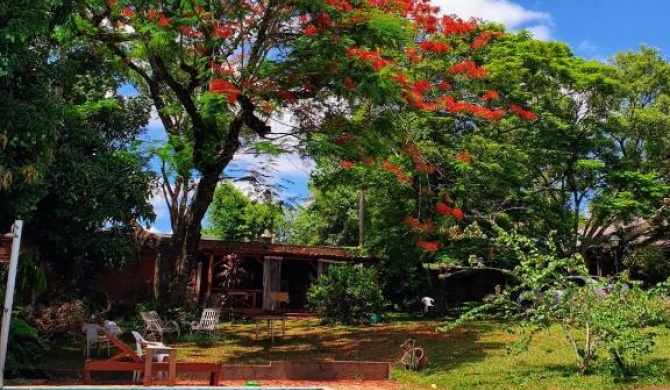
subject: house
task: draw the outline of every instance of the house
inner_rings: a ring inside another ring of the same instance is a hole
[[[246,242],[224,241],[209,237],[203,237],[200,242],[199,251],[194,269],[189,281],[188,289],[199,302],[204,302],[210,305],[224,305],[248,312],[255,312],[280,310],[300,311],[306,309],[307,291],[311,283],[326,273],[330,265],[341,263],[372,265],[378,263],[377,259],[360,255],[353,249],[318,246],[305,246],[276,244],[269,240]],[[140,299],[151,295],[155,263],[158,253],[156,243],[170,236],[152,234],[152,238],[139,247],[138,260],[134,265],[123,269],[111,269],[100,279],[99,289],[105,292],[111,300],[127,302]],[[241,269],[234,271],[236,280],[230,280],[229,276],[233,267]]]

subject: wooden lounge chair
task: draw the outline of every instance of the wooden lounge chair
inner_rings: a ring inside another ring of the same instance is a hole
[[[129,372],[144,371],[151,364],[151,371],[163,371],[167,372],[170,368],[170,362],[156,362],[146,363],[133,349],[113,335],[108,335],[108,338],[112,344],[118,348],[118,353],[107,360],[86,360],[84,366],[84,377],[85,383],[89,384],[93,382],[92,375],[93,372]],[[206,372],[210,374],[209,379],[209,384],[216,387],[219,383],[221,370],[221,363],[191,362],[175,362],[176,373],[185,372]],[[144,385],[150,385],[152,380],[145,377]]]
[[[193,322],[191,325],[191,333],[206,333],[212,335],[218,335],[218,324],[220,317],[220,310],[211,308],[204,308],[199,322]]]
[[[161,341],[163,341],[164,334],[177,333],[177,340],[179,340],[180,334],[180,329],[178,324],[174,321],[164,322],[157,313],[156,311],[140,312],[145,325],[143,336],[147,337],[151,335]]]

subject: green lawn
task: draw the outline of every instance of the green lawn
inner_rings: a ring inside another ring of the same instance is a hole
[[[400,345],[409,336],[414,336],[420,345],[426,349],[430,361],[427,369],[420,372],[407,371],[397,366],[393,371],[393,378],[406,385],[406,389],[430,388],[433,384],[443,389],[604,389],[670,385],[670,336],[666,328],[652,329],[659,334],[655,351],[638,363],[638,376],[624,381],[611,376],[605,356],[597,362],[593,373],[585,378],[577,374],[572,353],[559,328],[540,333],[529,346],[529,350],[512,356],[507,353],[507,348],[518,336],[507,331],[508,326],[490,322],[480,322],[445,333],[435,333],[439,321],[423,321],[398,317],[389,323],[368,327],[323,327],[314,319],[287,320],[287,335],[284,341],[275,339],[273,344],[268,339],[254,340],[254,325],[249,323],[221,324],[222,337],[207,347],[193,337],[185,336],[180,343],[168,342],[179,347],[179,360],[216,361],[232,364],[259,363],[275,360],[348,360],[397,361],[401,355]],[[63,368],[80,368],[83,360],[80,347],[69,344],[60,346],[51,352],[47,366]]]

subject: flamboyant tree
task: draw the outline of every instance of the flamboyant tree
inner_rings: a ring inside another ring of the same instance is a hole
[[[242,147],[263,151],[286,134],[273,133],[270,120],[274,114],[293,114],[292,135],[326,133],[334,143],[323,141],[320,147],[346,149],[351,157],[341,162],[344,169],[360,162],[380,167],[408,185],[412,178],[395,161],[363,158],[383,139],[394,140],[412,159],[411,169],[428,175],[435,172],[419,151],[384,111],[408,111],[438,113],[465,127],[472,120],[498,120],[510,112],[521,117],[531,115],[519,106],[501,107],[495,103],[495,94],[468,94],[475,88],[453,88],[480,84],[487,74],[475,52],[498,34],[483,30],[476,22],[438,15],[438,9],[425,0],[237,0],[233,1],[183,0],[88,0],[88,10],[73,18],[64,37],[79,45],[89,45],[92,50],[117,58],[126,67],[128,78],[140,92],[150,96],[168,136],[161,153],[166,156],[163,173],[163,191],[170,210],[173,235],[163,247],[157,262],[155,294],[178,299],[183,293],[200,239],[201,224],[222,173]],[[440,201],[437,211],[459,217],[460,210]],[[431,248],[435,243],[421,244]]]

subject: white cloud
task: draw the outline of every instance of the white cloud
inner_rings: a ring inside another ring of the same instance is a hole
[[[440,6],[441,12],[445,14],[454,14],[464,19],[477,18],[485,20],[504,24],[508,28],[514,30],[522,28],[526,28],[532,32],[537,39],[550,39],[551,15],[544,12],[534,11],[527,9],[516,3],[506,0],[434,0],[434,4]]]
[[[150,203],[156,216],[155,223],[150,227],[149,231],[156,233],[171,234],[172,232],[170,225],[170,214],[162,192],[159,188],[153,194],[150,199]]]
[[[551,30],[549,26],[543,25],[538,25],[534,26],[528,27],[525,29],[527,30],[532,34],[535,39],[540,40],[546,41],[551,39]]]

